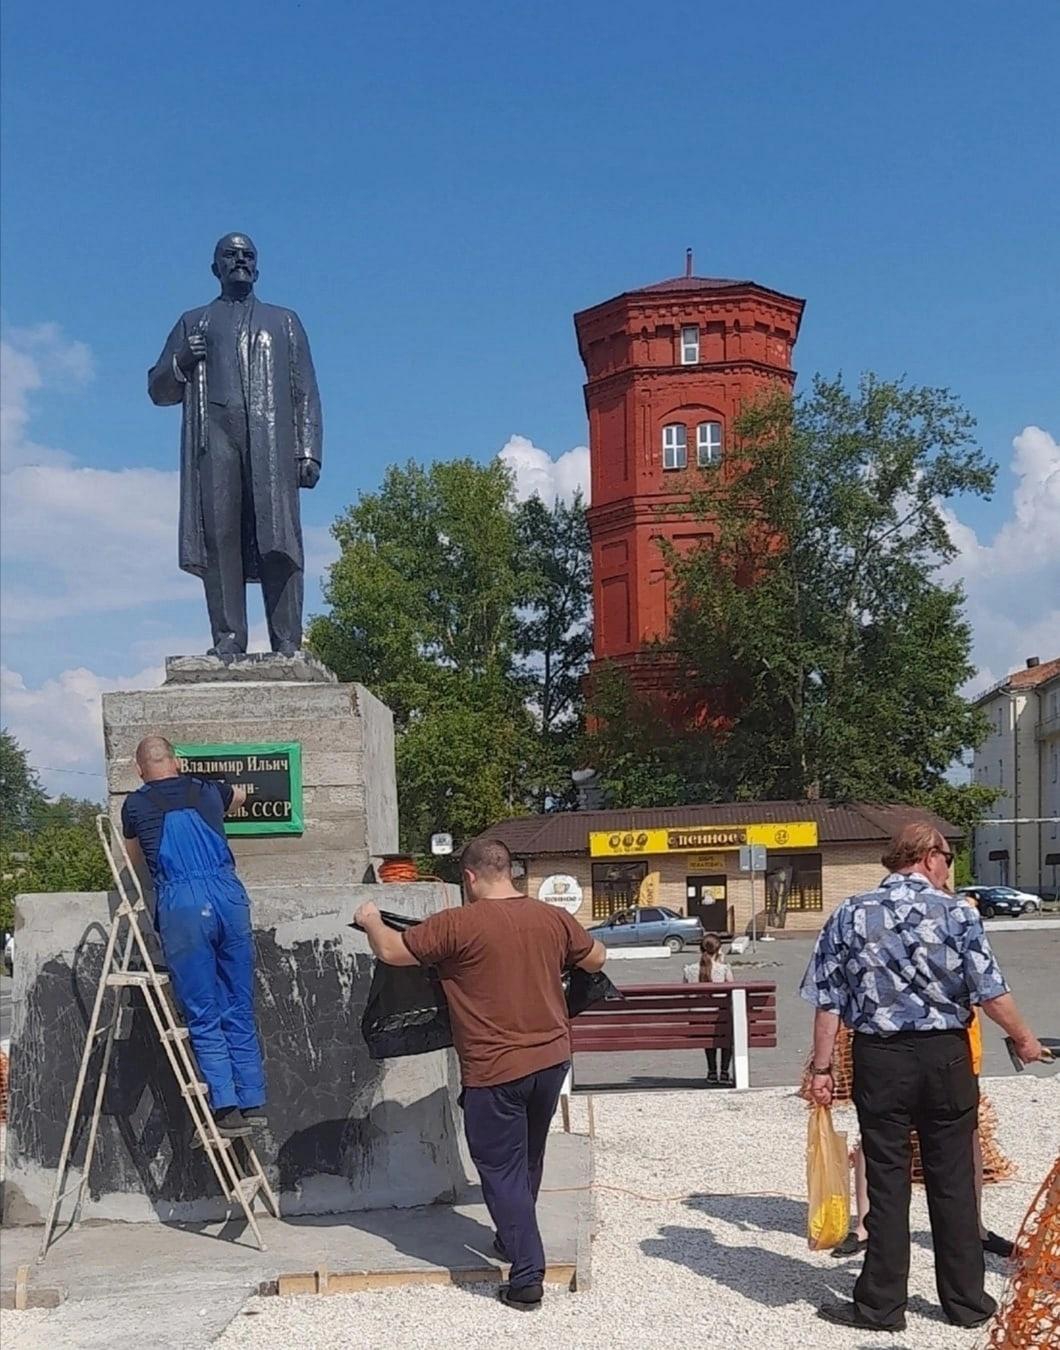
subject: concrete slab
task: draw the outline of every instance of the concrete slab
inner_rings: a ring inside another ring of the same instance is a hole
[[[492,1250],[493,1230],[478,1188],[469,1188],[455,1205],[261,1221],[268,1250],[259,1253],[238,1226],[90,1223],[60,1235],[42,1266],[35,1264],[41,1233],[39,1227],[5,1231],[0,1256],[0,1288],[11,1288],[18,1266],[31,1264],[31,1286],[63,1289],[66,1301],[49,1316],[47,1342],[55,1350],[139,1350],[164,1343],[168,1350],[199,1350],[209,1344],[259,1288],[272,1285],[283,1275],[325,1268],[332,1272],[444,1271],[454,1273],[500,1267]],[[553,1134],[538,1211],[549,1264],[576,1266],[578,1289],[589,1288],[591,1142],[584,1136]]]

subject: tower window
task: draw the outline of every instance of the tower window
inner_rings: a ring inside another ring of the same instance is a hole
[[[685,426],[681,424],[668,424],[662,428],[662,438],[663,464],[664,470],[678,470],[687,468],[687,435]]]
[[[721,464],[723,455],[721,423],[712,421],[699,424],[697,428],[697,463],[700,468],[712,468],[717,467]]]
[[[686,326],[681,328],[681,365],[688,365],[697,364],[699,360],[700,331],[698,326]]]

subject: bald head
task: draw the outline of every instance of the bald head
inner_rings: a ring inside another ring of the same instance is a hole
[[[180,769],[172,743],[162,736],[149,736],[142,739],[137,747],[135,758],[138,770],[142,779],[146,782],[179,775]]]

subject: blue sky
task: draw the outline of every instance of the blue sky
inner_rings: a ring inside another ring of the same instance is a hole
[[[953,388],[979,421],[982,443],[1001,465],[995,502],[957,504],[955,525],[985,679],[1060,644],[1060,454],[1059,172],[1052,137],[1060,10],[1053,0],[1031,0],[1017,10],[975,0],[957,6],[760,3],[752,7],[703,4],[360,4],[34,4],[8,0],[3,31],[3,316],[5,339],[4,717],[45,766],[49,787],[95,789],[99,689],[152,678],[162,654],[206,641],[199,586],[176,572],[173,482],[179,418],[148,403],[144,376],[179,312],[212,296],[212,242],[228,228],[251,231],[261,252],[261,296],[298,309],[311,339],[325,406],[325,477],[302,504],[317,572],[328,558],[327,524],[395,459],[493,455],[518,435],[559,459],[587,437],[571,312],[617,292],[680,272],[688,245],[702,274],[754,278],[809,301],[796,356],[800,373],[871,370]],[[509,452],[515,467],[550,472],[521,441]],[[562,460],[568,478],[584,460]]]

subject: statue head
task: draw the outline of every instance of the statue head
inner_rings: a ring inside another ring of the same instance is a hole
[[[228,234],[221,238],[215,247],[212,271],[221,283],[222,293],[247,293],[258,278],[256,247],[248,235],[236,232]]]

